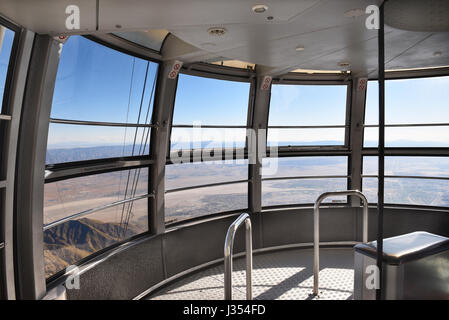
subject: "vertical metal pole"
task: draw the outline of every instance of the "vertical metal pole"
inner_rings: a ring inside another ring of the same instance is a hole
[[[16,282],[19,299],[40,299],[46,294],[46,286],[44,270],[43,217],[44,178],[49,120],[59,60],[59,54],[60,44],[48,35],[37,35],[34,40],[22,109],[19,140],[17,151],[15,217],[16,247],[15,256],[17,265],[16,272]]]
[[[384,2],[380,7],[378,39],[378,70],[379,92],[379,130],[378,153],[378,221],[377,244],[377,265],[379,272],[379,287],[376,291],[376,300],[380,300],[382,297],[382,269],[383,247],[383,220],[384,198],[384,157],[385,135],[385,65],[384,31]]]
[[[149,209],[148,213],[149,221],[149,229],[152,234],[161,234],[165,232],[165,167],[169,145],[174,103],[176,93],[177,79],[172,79],[168,77],[173,61],[166,61],[159,65],[157,85],[152,122],[156,127],[151,130],[150,155],[154,162],[150,165],[149,193],[154,193],[154,197],[149,198]]]
[[[246,237],[246,294],[247,300],[252,300],[252,270],[253,266],[252,255],[252,230],[251,221],[248,217],[245,220],[245,225],[246,231],[245,229]]]
[[[224,299],[227,300],[231,300],[232,298],[232,268],[233,270],[232,261],[233,242],[234,231],[231,231],[231,235],[230,239],[226,237],[224,252]],[[229,235],[229,230],[228,233]]]
[[[5,243],[4,248],[0,250],[0,269],[4,269],[0,281],[2,288],[0,288],[0,299],[16,299],[16,293],[14,263],[14,237],[13,233],[14,209],[14,195],[16,155],[22,107],[28,69],[34,38],[34,33],[24,29],[15,31],[21,34],[16,36],[15,41],[17,37],[17,59],[11,77],[11,84],[9,93],[4,92],[10,96],[7,105],[2,106],[2,112],[11,116],[10,122],[3,127],[0,123],[1,136],[4,133],[0,159],[1,166],[0,171],[1,176],[6,178],[6,185],[4,189],[0,191],[0,226],[3,228],[0,231],[0,237]],[[13,62],[14,58],[12,55],[9,61]]]
[[[320,197],[317,201],[314,206],[314,270],[313,295],[318,296],[319,280],[319,207],[321,202]]]

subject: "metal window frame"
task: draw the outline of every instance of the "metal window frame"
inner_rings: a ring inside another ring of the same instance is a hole
[[[45,295],[46,289],[44,270],[43,225],[43,197],[45,160],[50,112],[59,59],[59,43],[47,35],[35,35],[27,77],[20,124],[15,186],[15,233],[16,292],[19,299],[40,299]]]
[[[111,172],[120,171],[143,168],[148,168],[149,173],[154,162],[151,156],[151,147],[150,145],[148,154],[134,156],[116,157],[61,163],[46,165],[46,172],[45,183],[49,183],[69,179]],[[151,131],[158,129],[158,124],[148,123],[150,124],[124,123],[78,120],[49,118],[49,123],[76,125],[104,126],[119,127],[151,128],[149,136],[153,135]],[[71,215],[43,227],[43,231],[73,219],[88,215],[121,204],[148,198],[153,198],[154,194],[149,189],[146,195],[129,198],[118,201],[102,206],[86,210],[82,212]],[[110,43],[105,42],[93,36],[83,36],[86,38],[98,44],[127,55],[157,64],[156,87],[159,76],[161,65],[160,61],[156,60],[151,57],[127,50]],[[153,101],[153,107],[151,117],[152,122],[157,92],[154,92],[155,97]],[[148,225],[148,233],[152,227]],[[147,215],[150,216],[149,210]],[[48,278],[53,278],[53,275]]]
[[[107,209],[123,204],[149,198],[154,196],[154,194],[144,194],[146,195],[141,195],[130,198],[127,198],[103,205],[89,209],[70,215],[47,224],[42,227],[44,232],[52,228],[67,222],[73,220],[88,216],[94,213],[100,212]]]
[[[273,85],[297,85],[314,86],[339,85],[346,86],[346,94],[345,119],[345,125],[314,125],[306,126],[308,125],[288,126],[272,126],[268,125],[269,121],[269,115],[268,113],[267,130],[267,136],[269,128],[278,129],[309,129],[332,128],[345,128],[343,144],[341,145],[314,145],[310,146],[306,145],[298,145],[286,146],[302,150],[306,150],[312,148],[334,147],[335,148],[341,147],[349,151],[350,137],[350,123],[352,91],[352,84],[350,80],[348,80],[348,75],[333,74],[329,75],[320,75],[324,80],[305,80],[304,77],[296,78],[291,77],[287,78],[279,78],[273,79],[270,89],[270,94]],[[339,77],[334,79],[328,79],[333,76],[333,77]],[[271,107],[271,97],[270,99],[270,105]],[[269,107],[269,113],[271,108]]]
[[[225,66],[213,65],[205,63],[192,63],[182,67],[176,80],[176,85],[172,109],[172,113],[170,123],[169,143],[167,153],[169,156],[172,151],[171,149],[172,141],[171,137],[173,128],[194,128],[197,126],[186,124],[174,124],[173,121],[174,117],[178,86],[179,76],[183,74],[186,75],[217,80],[249,83],[248,106],[246,125],[219,125],[201,124],[201,128],[209,128],[224,129],[229,128],[234,129],[249,129],[250,118],[249,118],[252,113],[250,110],[252,106],[253,82],[254,74],[255,74],[253,70],[229,67]],[[247,150],[247,140],[243,149]],[[219,73],[218,71],[222,71],[224,73]],[[191,149],[192,153],[195,150]]]
[[[19,26],[7,20],[0,15],[0,24],[14,33],[13,41],[8,63],[2,101],[0,107],[0,211],[0,299],[16,299],[16,287],[15,280],[16,274],[14,256],[15,256],[14,235],[14,194],[16,162],[16,151],[17,147],[23,95],[33,39],[33,34],[25,31]]]

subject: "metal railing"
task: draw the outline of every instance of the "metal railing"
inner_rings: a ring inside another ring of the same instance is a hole
[[[232,223],[227,232],[225,240],[224,253],[224,300],[232,300],[232,271],[233,249],[235,234],[238,228],[245,222],[246,234],[246,294],[247,300],[252,300],[252,230],[250,217],[247,213],[243,213]]]
[[[325,199],[329,197],[336,196],[357,196],[362,200],[363,204],[363,228],[362,241],[367,243],[368,239],[368,202],[365,196],[360,191],[356,190],[349,190],[345,191],[327,192],[320,195],[315,202],[314,207],[314,271],[314,278],[313,295],[318,296],[319,278],[319,209],[321,202]]]

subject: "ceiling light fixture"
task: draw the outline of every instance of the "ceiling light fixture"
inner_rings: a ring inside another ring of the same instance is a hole
[[[303,46],[299,45],[296,47],[296,51],[299,52],[304,50],[306,48]]]
[[[264,5],[255,5],[252,7],[252,11],[256,13],[264,13],[266,10],[267,12],[268,6]]]
[[[338,66],[344,69],[347,69],[352,65],[348,62],[340,62],[339,61]]]
[[[436,51],[432,54],[436,57],[440,57],[442,54],[442,52],[440,51]]]
[[[354,17],[359,17],[365,14],[365,11],[363,9],[359,8],[354,8],[356,9],[352,9],[345,12],[344,15],[345,17],[356,18]]]
[[[227,31],[227,29],[223,27],[212,27],[208,29],[208,33],[211,35],[216,36],[220,36],[224,35]]]

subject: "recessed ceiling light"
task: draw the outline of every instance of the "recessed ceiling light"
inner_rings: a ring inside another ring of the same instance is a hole
[[[440,51],[436,51],[432,54],[436,57],[440,57],[442,54],[442,52]]]
[[[267,12],[268,6],[264,5],[255,5],[252,7],[252,11],[256,13],[264,13],[266,10]]]
[[[221,36],[225,34],[228,31],[223,27],[212,27],[208,29],[208,33],[211,35],[217,36]]]
[[[354,8],[356,9],[351,9],[345,12],[344,15],[344,16],[349,17],[357,17],[361,16],[365,14],[365,11],[363,9],[359,8]]]
[[[297,52],[302,51],[305,49],[304,46],[299,45],[296,47],[296,51],[299,51]]]

